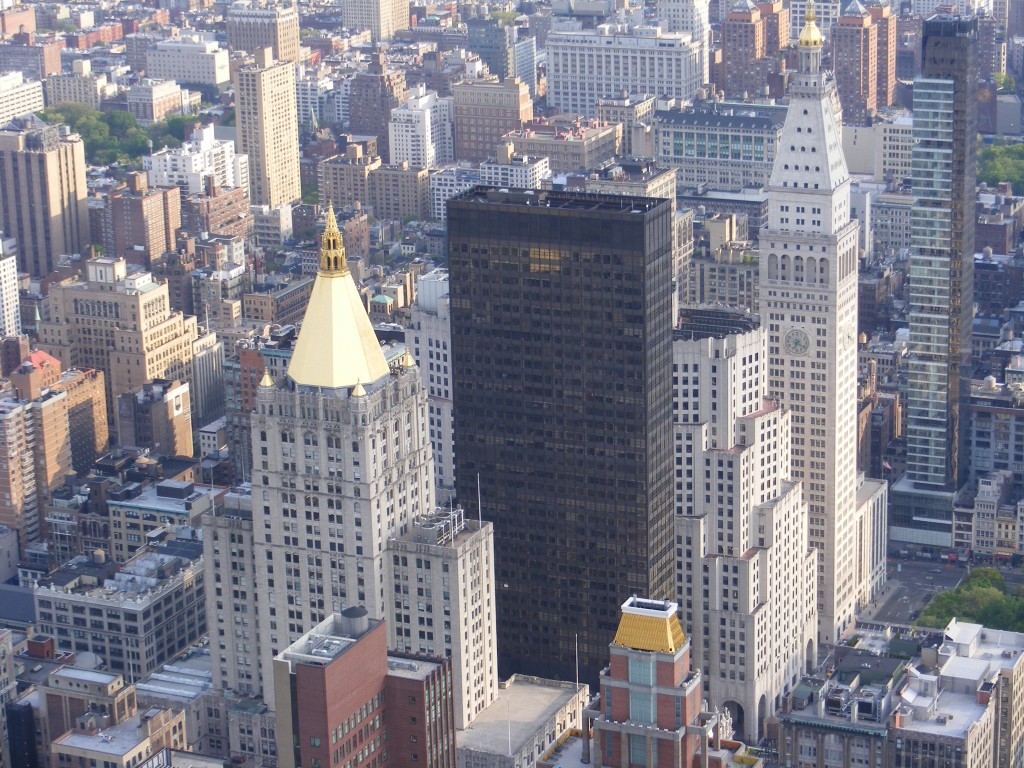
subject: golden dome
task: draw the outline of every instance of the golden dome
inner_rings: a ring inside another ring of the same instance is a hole
[[[823,44],[823,37],[821,32],[816,23],[816,15],[813,0],[808,0],[804,19],[805,23],[799,35],[799,47],[813,47],[820,48]]]

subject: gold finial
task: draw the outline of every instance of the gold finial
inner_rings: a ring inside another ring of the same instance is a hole
[[[823,37],[821,32],[816,23],[816,14],[813,0],[807,0],[804,19],[805,23],[799,35],[799,43],[800,47],[820,48],[823,44]]]
[[[349,274],[346,256],[341,234],[338,228],[332,204],[329,204],[325,219],[325,228],[322,234],[319,271],[321,275],[333,276]]]
[[[259,387],[274,387],[275,385],[272,377],[269,372],[269,368],[265,367],[261,380],[259,383]]]

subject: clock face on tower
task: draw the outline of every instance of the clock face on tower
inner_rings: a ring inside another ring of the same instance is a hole
[[[787,352],[792,355],[803,355],[807,353],[809,349],[809,339],[807,333],[801,329],[791,329],[786,334],[784,338],[784,345]]]

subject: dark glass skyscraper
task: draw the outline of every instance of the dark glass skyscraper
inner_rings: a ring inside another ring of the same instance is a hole
[[[549,192],[525,192],[477,188],[448,202],[448,221],[457,493],[469,513],[475,513],[479,475],[484,518],[494,521],[500,673],[519,672],[572,679],[577,634],[581,679],[595,681],[615,630],[621,603],[632,594],[668,599],[673,589],[671,203],[663,200]]]
[[[907,398],[907,474],[893,486],[889,521],[893,540],[912,541],[941,548],[952,546],[952,497],[966,480],[969,459],[964,454],[967,428],[961,416],[969,390],[973,308],[978,60],[977,18],[939,15],[924,21],[921,75],[914,81],[914,146],[912,160],[914,202],[911,214],[912,243],[908,292],[911,357],[908,363]]]

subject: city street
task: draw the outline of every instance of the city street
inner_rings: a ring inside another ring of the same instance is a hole
[[[962,566],[930,562],[908,561],[890,561],[888,581],[882,593],[876,601],[868,606],[863,615],[864,620],[882,623],[901,624],[911,624],[934,592],[952,590],[966,576],[966,569]]]

